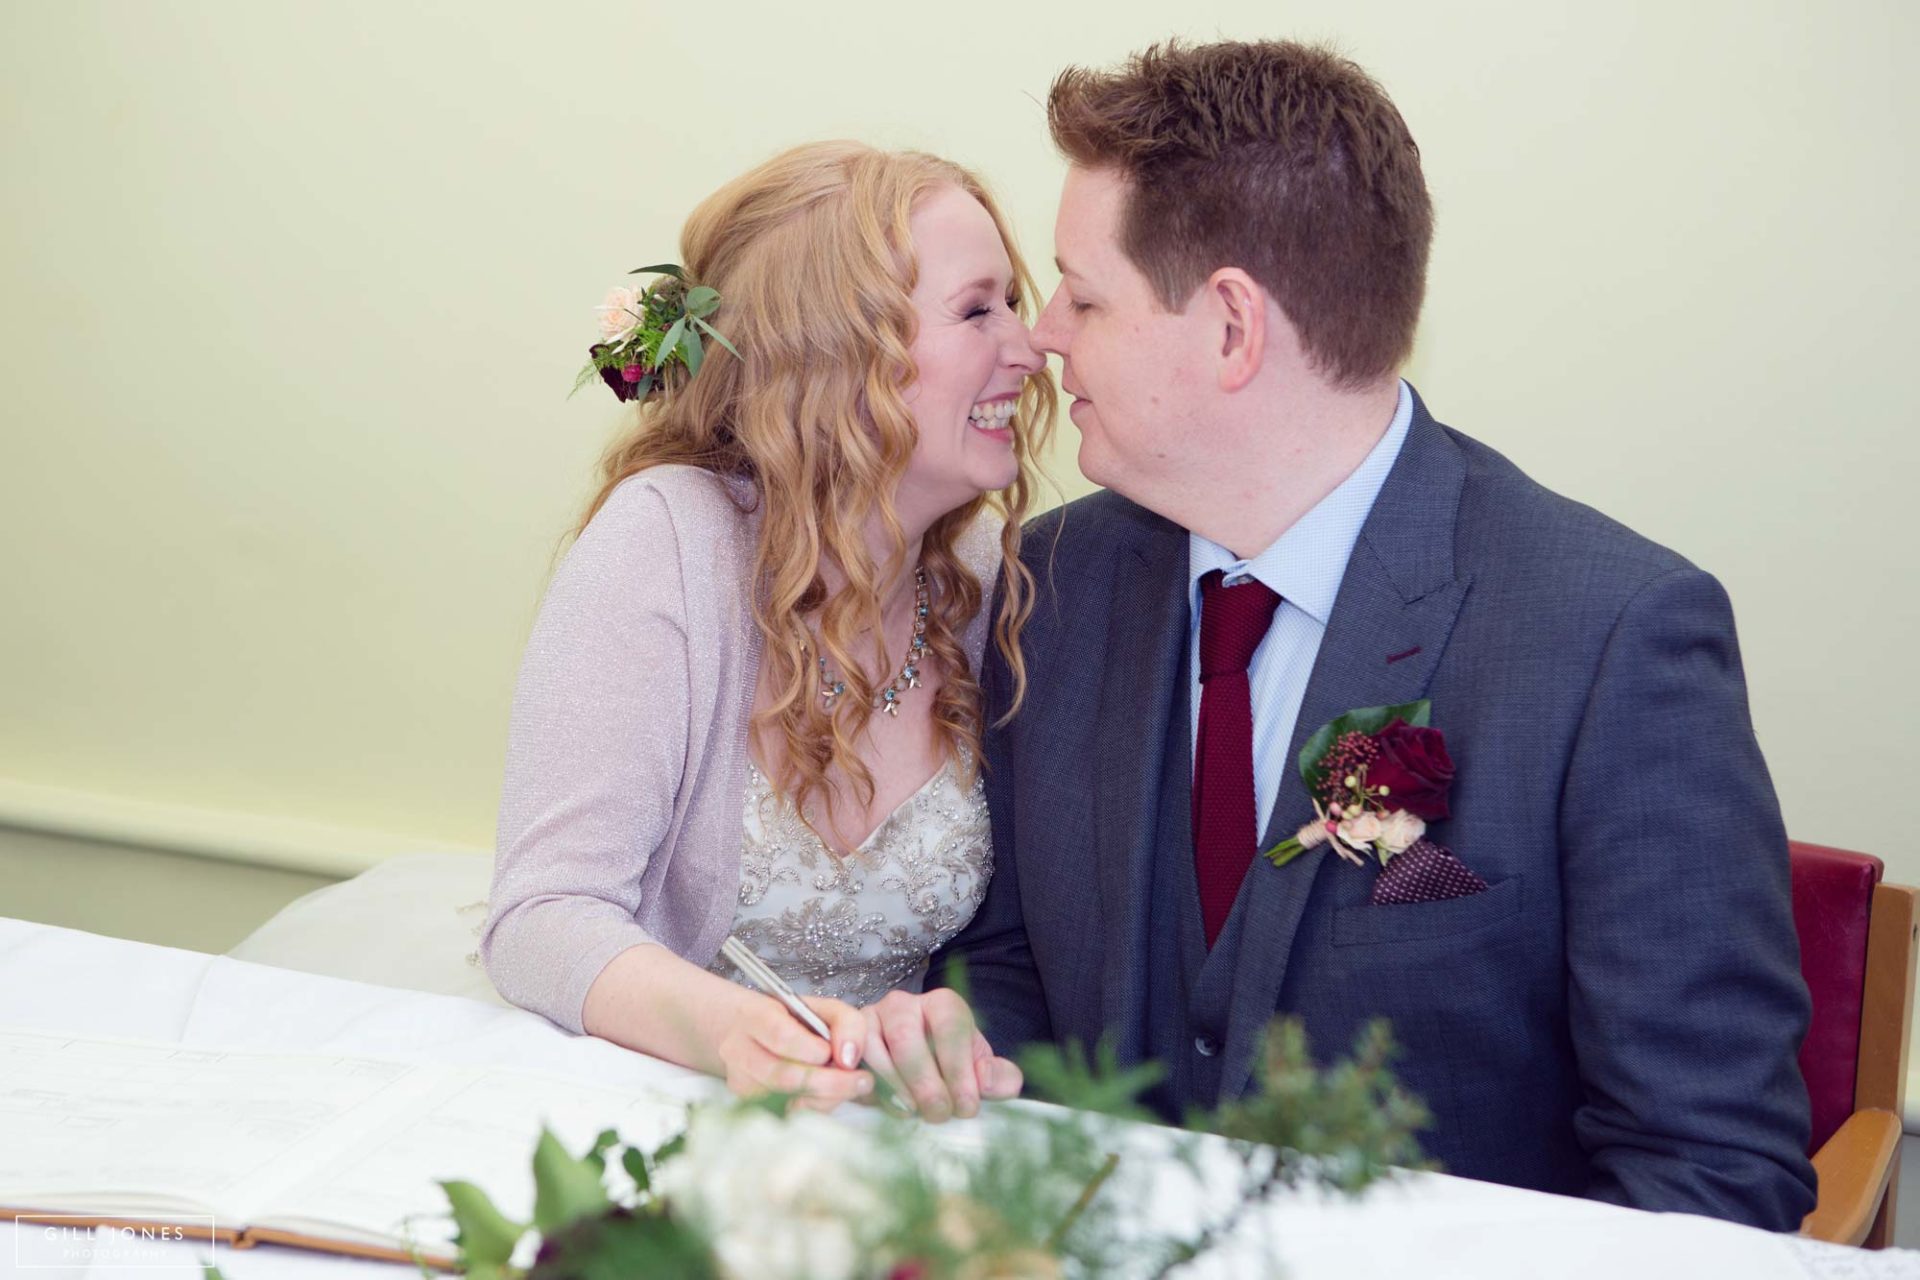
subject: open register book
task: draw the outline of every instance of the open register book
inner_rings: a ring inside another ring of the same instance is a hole
[[[446,1264],[454,1257],[454,1229],[438,1179],[464,1179],[485,1188],[504,1212],[525,1221],[533,1205],[531,1155],[543,1122],[570,1150],[581,1151],[606,1127],[641,1145],[663,1140],[684,1123],[686,1103],[658,1092],[601,1087],[532,1072],[425,1065],[363,1057],[223,1051],[0,1028],[0,1219],[58,1221],[63,1226],[161,1224],[233,1247],[277,1243],[368,1257]]]

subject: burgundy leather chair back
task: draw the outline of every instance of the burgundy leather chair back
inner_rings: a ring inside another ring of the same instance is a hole
[[[1796,842],[1790,845],[1792,908],[1800,944],[1802,972],[1811,994],[1812,1021],[1799,1058],[1812,1103],[1812,1140],[1808,1151],[1817,1151],[1853,1111],[1873,888],[1883,875],[1883,862],[1869,855]]]

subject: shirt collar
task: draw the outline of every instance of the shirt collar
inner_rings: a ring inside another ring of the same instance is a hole
[[[1199,579],[1212,569],[1222,570],[1229,585],[1244,575],[1259,580],[1325,627],[1355,542],[1404,443],[1411,422],[1413,401],[1410,388],[1403,379],[1399,384],[1397,409],[1381,438],[1349,476],[1259,554],[1249,560],[1238,559],[1229,550],[1195,533],[1189,533],[1189,584],[1191,616],[1197,620],[1200,610]]]

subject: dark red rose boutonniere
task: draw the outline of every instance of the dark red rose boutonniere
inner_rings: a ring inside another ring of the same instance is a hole
[[[1447,794],[1454,779],[1454,767],[1446,747],[1443,734],[1436,729],[1397,718],[1369,738],[1377,753],[1364,767],[1366,788],[1376,793],[1388,809],[1408,812],[1428,823],[1449,817]],[[1427,703],[1415,704],[1424,720]]]
[[[1325,842],[1344,858],[1362,866],[1370,856],[1382,865],[1423,839],[1427,823],[1446,818],[1454,768],[1441,731],[1429,727],[1430,701],[1349,711],[1318,730],[1304,746],[1297,761],[1315,808],[1316,818],[1263,855],[1278,866]]]

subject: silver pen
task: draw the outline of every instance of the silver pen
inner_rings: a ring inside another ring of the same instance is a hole
[[[722,943],[721,954],[754,986],[778,1001],[803,1024],[831,1045],[833,1035],[826,1024],[775,971],[737,937],[730,936]],[[875,1099],[883,1108],[900,1119],[914,1115],[916,1111],[882,1076],[873,1072]]]
[[[822,1038],[831,1042],[832,1036],[828,1026],[797,994],[794,990],[737,937],[730,936],[722,943],[721,953],[755,986],[784,1005],[797,1019]]]

